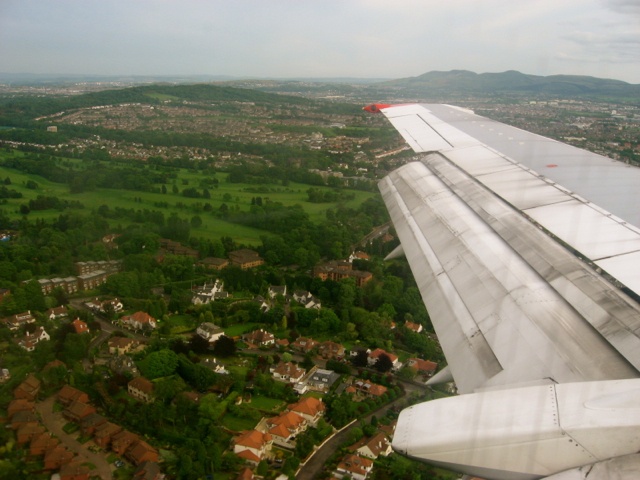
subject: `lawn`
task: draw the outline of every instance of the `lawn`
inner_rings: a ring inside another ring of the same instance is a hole
[[[279,399],[275,399],[258,395],[254,395],[256,396],[252,396],[250,406],[257,409],[268,411],[278,411],[285,406],[285,402]]]
[[[226,173],[217,173],[210,177],[218,179],[218,188],[208,188],[211,198],[189,198],[173,193],[169,184],[167,194],[103,188],[76,194],[70,194],[68,185],[51,182],[39,176],[24,173],[0,166],[0,180],[9,177],[12,183],[6,187],[21,193],[24,198],[3,200],[7,202],[1,207],[9,217],[16,218],[22,217],[19,207],[40,195],[57,197],[62,200],[79,201],[85,208],[70,211],[88,215],[103,205],[108,205],[111,210],[118,208],[138,210],[155,210],[163,212],[166,218],[173,214],[189,219],[198,214],[203,222],[200,226],[191,230],[192,235],[206,239],[217,240],[224,236],[229,236],[238,242],[250,245],[257,245],[261,243],[260,238],[266,231],[229,222],[214,215],[224,202],[231,210],[250,211],[252,199],[258,196],[288,206],[300,204],[313,222],[325,221],[327,210],[343,203],[349,207],[355,207],[377,194],[356,190],[348,190],[354,195],[354,199],[345,202],[323,203],[310,203],[306,192],[311,186],[294,182],[285,187],[278,185],[260,185],[226,182]],[[201,190],[202,173],[181,169],[175,182],[180,190],[191,187]],[[42,219],[49,221],[58,218],[61,212],[54,209],[33,211],[28,214],[29,220]],[[131,221],[125,218],[109,220],[112,226],[118,225],[124,227],[130,225]],[[0,161],[7,156],[23,156],[22,152],[14,151],[10,153],[0,150]],[[39,185],[35,190],[25,187],[28,180],[34,181]],[[212,206],[212,212],[206,212],[201,209],[206,202]],[[82,161],[75,159],[61,159],[67,162],[79,163],[79,168]],[[333,190],[329,187],[313,187],[322,190]]]
[[[248,323],[244,324],[237,324],[229,326],[224,328],[224,332],[226,336],[231,337],[241,336],[243,334],[255,328],[259,324],[253,323]]]
[[[240,418],[227,414],[222,418],[222,425],[232,431],[240,432],[246,430],[250,430],[254,429],[257,424],[255,420]]]

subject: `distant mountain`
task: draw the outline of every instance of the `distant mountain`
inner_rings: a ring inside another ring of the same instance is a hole
[[[516,71],[508,71],[500,73],[485,73],[479,74],[464,70],[453,70],[448,72],[434,71],[415,77],[406,78],[383,82],[377,85],[403,90],[407,93],[426,95],[493,95],[508,94],[541,95],[571,97],[596,97],[635,98],[640,102],[640,85],[634,85],[622,81],[584,76],[564,75],[542,76],[524,74]]]

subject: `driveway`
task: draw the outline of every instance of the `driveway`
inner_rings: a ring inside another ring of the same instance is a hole
[[[78,460],[82,463],[86,462],[95,465],[96,468],[89,473],[93,476],[98,476],[102,479],[111,479],[113,469],[106,459],[106,454],[99,454],[92,452],[88,449],[88,445],[93,445],[93,441],[86,444],[81,444],[75,438],[76,434],[70,435],[64,432],[62,428],[67,422],[63,417],[61,412],[53,412],[53,408],[56,396],[52,396],[44,401],[36,404],[36,410],[40,415],[44,426],[54,435],[60,440],[62,444],[70,450],[78,455]]]

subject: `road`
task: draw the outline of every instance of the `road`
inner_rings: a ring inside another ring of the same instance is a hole
[[[44,401],[36,404],[36,410],[40,414],[43,425],[54,435],[61,441],[61,443],[71,451],[77,454],[81,463],[87,462],[96,466],[95,470],[91,471],[91,476],[98,476],[102,479],[112,479],[112,468],[106,459],[106,454],[102,453],[98,454],[90,451],[87,446],[94,445],[92,441],[85,444],[80,444],[75,438],[76,434],[70,435],[64,432],[63,427],[67,422],[63,417],[61,412],[54,412],[53,408],[56,396],[52,396]]]
[[[305,465],[301,467],[296,476],[296,480],[313,480],[320,477],[326,470],[325,464],[337,449],[348,440],[349,432],[354,428],[359,426],[361,422],[354,422],[353,424],[335,435],[320,448],[314,452]],[[389,409],[403,404],[407,397],[412,393],[418,391],[424,391],[424,388],[411,383],[407,383],[398,381],[404,387],[404,394],[392,402],[379,408],[361,419],[367,423],[370,422],[372,416],[375,415],[381,417],[385,415]]]

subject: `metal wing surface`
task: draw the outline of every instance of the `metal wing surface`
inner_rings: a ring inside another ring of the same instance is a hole
[[[446,356],[449,369],[461,393],[525,383],[589,381],[638,377],[640,366],[640,311],[637,301],[640,291],[640,198],[640,169],[476,115],[470,111],[445,105],[401,105],[381,109],[420,157],[396,170],[380,181],[379,187]]]

